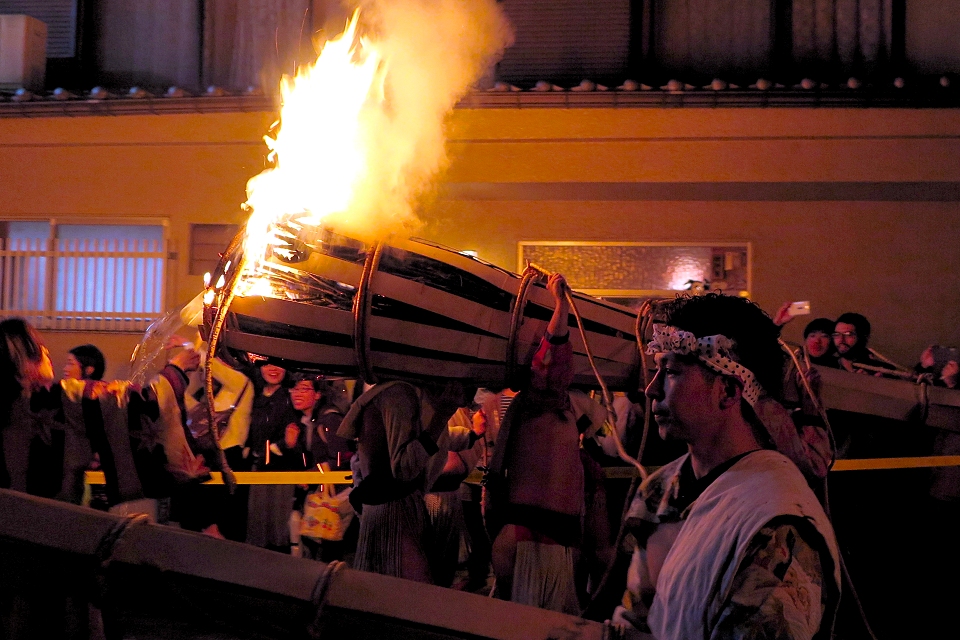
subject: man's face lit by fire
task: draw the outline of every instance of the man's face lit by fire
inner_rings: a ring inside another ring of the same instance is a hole
[[[644,392],[652,401],[652,411],[662,438],[692,442],[704,435],[720,421],[715,414],[719,411],[721,377],[714,374],[701,365],[670,352],[656,355],[657,372]]]
[[[858,343],[858,337],[856,328],[853,324],[838,322],[835,326],[833,336],[833,341],[836,347],[837,351],[841,356],[846,354]]]

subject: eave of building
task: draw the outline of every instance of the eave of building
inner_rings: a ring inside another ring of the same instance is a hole
[[[605,91],[586,91],[566,90],[552,91],[516,90],[472,92],[463,98],[457,108],[483,109],[564,108],[664,108],[691,107],[756,108],[760,107],[791,108],[829,107],[840,108],[960,108],[960,91],[949,87],[939,87],[935,90],[877,89],[868,87],[860,89],[838,88],[805,90],[801,89],[724,89]],[[243,94],[239,95],[204,95],[195,96],[100,97],[76,96],[61,98],[54,96],[13,96],[0,101],[0,118],[22,118],[164,114],[250,112],[276,112],[278,100],[272,96]]]

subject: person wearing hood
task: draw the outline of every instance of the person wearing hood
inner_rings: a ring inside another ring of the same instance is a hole
[[[449,479],[451,487],[457,487],[471,468],[471,464],[451,446],[448,421],[459,408],[469,404],[477,389],[466,389],[458,380],[428,382],[416,385],[399,381],[385,382],[372,387],[356,400],[344,419],[337,433],[341,438],[357,439],[356,457],[362,479],[351,492],[350,501],[360,516],[360,527],[354,564],[355,569],[427,583],[436,582],[431,570],[433,553],[429,516],[425,500],[426,492],[447,490],[441,478]],[[480,439],[475,433],[471,439],[471,451]]]
[[[836,349],[838,363],[840,367],[849,371],[859,371],[854,365],[859,364],[886,369],[896,369],[895,366],[874,357],[868,346],[869,339],[871,334],[871,326],[866,317],[858,313],[849,312],[841,315],[837,320],[832,333],[833,342]],[[861,368],[859,372],[865,372]]]

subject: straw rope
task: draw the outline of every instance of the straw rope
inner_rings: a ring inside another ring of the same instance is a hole
[[[511,320],[506,351],[506,368],[504,386],[512,388],[516,383],[516,377],[517,357],[516,350],[518,334],[523,317],[523,311],[531,283],[542,275],[538,270],[528,267],[523,273],[520,282],[515,303],[511,313]]]
[[[354,349],[359,372],[364,381],[370,384],[376,384],[378,380],[374,372],[370,359],[370,339],[367,333],[367,322],[369,317],[372,298],[371,280],[378,267],[384,244],[378,240],[367,253],[360,279],[353,301],[354,336]]]
[[[220,341],[221,333],[227,317],[227,313],[236,295],[236,286],[246,266],[247,261],[246,257],[241,257],[226,285],[227,294],[223,301],[218,307],[209,338],[204,374],[205,393],[207,401],[208,423],[215,442],[219,444],[220,440],[220,434],[214,407],[214,377],[212,361],[215,357]],[[220,467],[222,471],[223,484],[226,484],[231,494],[235,491],[237,484],[235,475],[228,462],[223,450],[217,445]],[[233,239],[223,255],[230,256],[234,254],[243,240],[243,233],[238,233]]]
[[[627,453],[616,429],[616,422],[617,416],[612,404],[612,397],[606,384],[596,365],[587,337],[583,321],[569,286],[565,290],[565,297],[574,315],[589,363],[601,389],[601,397],[604,408],[607,412],[608,418],[612,426],[611,432],[620,458],[635,467],[642,478],[646,478],[648,474],[639,461]],[[548,277],[552,273],[532,263],[528,263],[525,274],[532,270],[537,272],[543,277]]]

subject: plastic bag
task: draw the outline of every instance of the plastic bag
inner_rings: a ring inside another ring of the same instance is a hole
[[[340,492],[335,496],[326,495],[320,491],[316,491],[308,495],[305,501],[300,531],[301,536],[333,541],[338,541],[342,540],[347,529],[355,516],[355,512],[349,501],[349,496],[353,488],[349,488]]]

